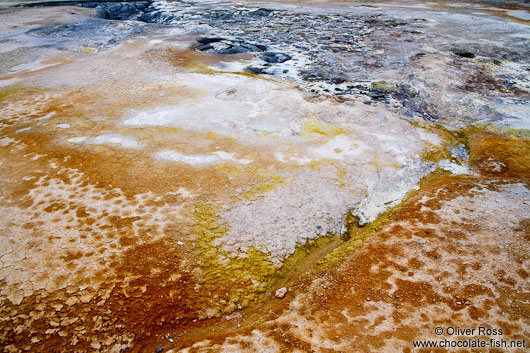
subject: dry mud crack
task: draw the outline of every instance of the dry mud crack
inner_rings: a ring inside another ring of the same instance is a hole
[[[487,347],[487,351],[527,352],[530,329],[530,134],[530,34],[528,4],[516,2],[375,2],[371,3],[297,2],[262,3],[141,1],[125,2],[84,1],[43,3],[5,1],[0,6],[0,304],[0,350],[10,352],[409,352],[449,350],[415,347],[417,341],[517,342],[515,347]],[[453,347],[449,351],[476,351],[467,347]]]

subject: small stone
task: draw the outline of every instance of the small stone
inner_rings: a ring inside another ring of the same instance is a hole
[[[276,298],[280,298],[280,299],[284,298],[288,290],[284,287],[283,287],[276,290],[275,295]]]
[[[179,241],[176,243],[180,246],[184,245],[183,244],[183,242]]]
[[[159,347],[156,348],[155,353],[162,353],[164,350],[164,348],[159,346]]]

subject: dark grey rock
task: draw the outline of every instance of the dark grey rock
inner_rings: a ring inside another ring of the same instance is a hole
[[[249,52],[249,50],[244,48],[240,46],[230,46],[224,49],[216,49],[208,51],[210,52],[224,55],[237,54],[242,53]]]
[[[213,50],[212,52],[214,52],[218,54],[234,54],[251,52],[256,51],[252,47],[248,47],[239,45],[234,45],[236,46],[229,46],[228,48],[224,49]]]
[[[124,4],[120,7],[119,11],[120,13],[127,14],[135,13],[137,11],[136,7],[132,4]]]
[[[248,66],[246,69],[248,72],[256,74],[261,74],[265,73],[266,68],[265,67],[255,66]]]
[[[196,47],[197,50],[205,52],[206,51],[212,50],[215,48],[212,45],[208,44],[203,44],[205,45],[200,45]]]
[[[269,63],[283,63],[293,58],[290,55],[282,53],[268,52],[264,52],[264,53],[260,55],[260,58],[265,61]]]
[[[203,44],[208,44],[218,42],[225,40],[225,38],[217,37],[200,37],[196,39],[197,42]]]
[[[268,47],[262,45],[256,44],[246,43],[242,41],[234,41],[216,37],[201,37],[196,40],[200,43],[206,43],[196,47],[197,50],[204,52],[227,55],[225,54],[233,54],[255,52],[261,52],[265,51]]]
[[[119,12],[122,6],[122,4],[120,3],[115,3],[117,4],[112,4],[108,6],[106,6],[107,11],[112,12]]]
[[[462,50],[457,49],[453,50],[453,53],[461,57],[468,58],[474,58],[476,55],[472,52],[466,50]]]
[[[325,81],[330,79],[330,75],[326,72],[320,71],[317,69],[314,69],[310,70],[305,70],[301,72],[302,76],[302,78],[306,81]]]
[[[96,15],[101,18],[105,19],[109,19],[110,16],[108,12],[105,8],[101,7],[98,7],[96,11]]]
[[[145,12],[138,17],[138,20],[141,21],[148,23],[153,23],[157,21],[161,14],[157,11],[153,11],[155,12]]]
[[[273,11],[269,9],[261,8],[260,9],[253,11],[249,12],[248,14],[251,16],[264,16],[266,17],[270,15]]]

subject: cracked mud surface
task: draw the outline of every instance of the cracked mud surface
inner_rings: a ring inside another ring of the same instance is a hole
[[[480,326],[502,329],[505,341],[529,338],[530,144],[528,8],[525,4],[457,3],[279,3],[161,2],[97,3],[87,6],[1,7],[0,12],[0,250],[0,348],[7,352],[370,352],[413,352],[412,340],[436,338],[434,326],[472,328]],[[279,288],[288,288],[283,300],[274,295]]]

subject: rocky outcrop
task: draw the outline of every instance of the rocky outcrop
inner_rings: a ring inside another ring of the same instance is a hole
[[[143,1],[53,1],[41,2],[24,4],[21,6],[30,7],[63,6],[72,6],[88,8],[96,8],[98,16],[105,19],[118,20],[126,20],[130,19],[137,20],[143,20],[146,22],[153,22],[156,17],[154,16],[147,16],[150,12],[149,6],[154,2],[150,0]]]
[[[200,44],[195,48],[202,52],[212,53],[217,54],[235,54],[253,52],[261,52],[266,51],[267,47],[263,45],[246,42],[242,40],[233,40],[217,37],[201,37],[196,40]]]

